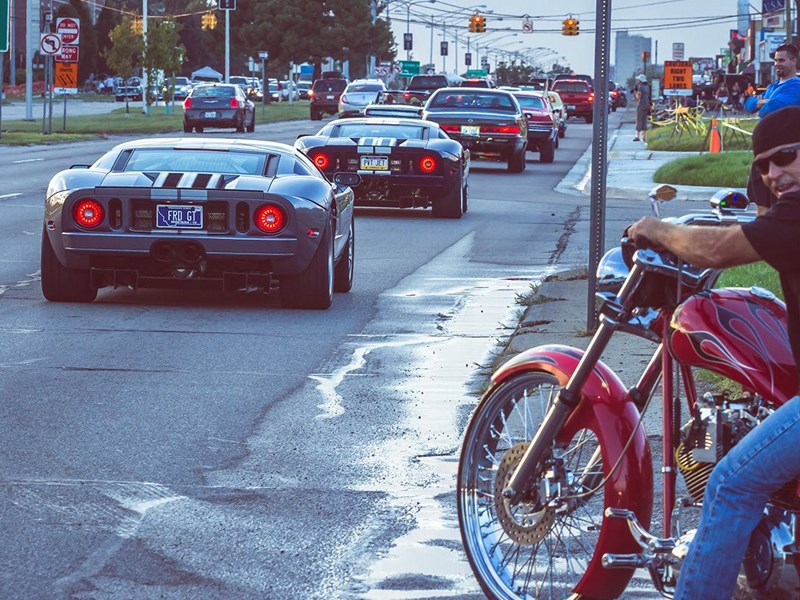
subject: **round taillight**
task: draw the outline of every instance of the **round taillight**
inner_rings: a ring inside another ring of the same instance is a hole
[[[430,156],[426,156],[421,159],[419,163],[420,170],[425,173],[431,173],[435,171],[437,166],[437,163],[434,157]]]
[[[281,207],[274,205],[265,205],[260,207],[255,211],[254,218],[255,225],[261,230],[267,233],[275,233],[279,231],[285,226],[286,220],[286,215]]]
[[[91,228],[95,227],[101,223],[104,215],[102,205],[98,202],[92,199],[82,199],[77,202],[73,209],[73,217],[76,223],[81,226],[87,228]]]
[[[324,170],[328,168],[330,164],[330,158],[325,154],[320,153],[313,157],[313,161],[320,170]]]

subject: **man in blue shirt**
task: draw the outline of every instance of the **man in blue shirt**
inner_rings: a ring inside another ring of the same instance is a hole
[[[776,49],[774,56],[774,63],[777,80],[768,86],[763,94],[756,96],[751,96],[745,103],[744,107],[747,112],[754,113],[758,112],[759,117],[763,117],[772,112],[791,105],[800,105],[800,80],[797,76],[798,58],[798,47],[792,44],[783,44]]]

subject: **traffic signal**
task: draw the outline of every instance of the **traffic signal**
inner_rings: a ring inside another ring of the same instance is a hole
[[[486,32],[486,27],[485,18],[481,15],[476,13],[471,16],[469,20],[469,32],[475,33],[482,32]]]
[[[132,30],[135,35],[143,35],[143,24],[141,18],[135,18],[132,22]]]
[[[573,17],[569,17],[562,22],[562,35],[569,36],[575,36],[579,35],[579,21]]]
[[[216,27],[217,19],[215,15],[209,11],[202,16],[201,23],[203,30],[213,29]]]

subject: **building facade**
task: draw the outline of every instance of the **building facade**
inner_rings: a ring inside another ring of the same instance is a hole
[[[616,31],[615,44],[615,50],[614,69],[616,81],[623,85],[627,85],[628,80],[643,72],[642,51],[650,52],[652,58],[652,39],[639,35],[630,35],[626,30]]]

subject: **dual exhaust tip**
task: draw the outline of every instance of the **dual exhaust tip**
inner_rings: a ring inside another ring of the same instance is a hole
[[[193,242],[185,243],[179,243],[163,240],[154,243],[150,250],[150,254],[155,261],[165,266],[180,267],[194,267],[199,266],[200,262],[205,258],[205,249],[198,243]]]

